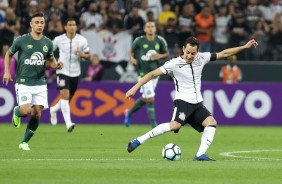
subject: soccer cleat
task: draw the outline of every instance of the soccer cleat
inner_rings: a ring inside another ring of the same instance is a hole
[[[70,125],[67,129],[67,132],[72,132],[75,127],[76,124],[74,123],[72,123],[71,126]]]
[[[128,115],[128,111],[130,110],[126,109],[124,111],[125,120],[124,121],[125,126],[128,127],[130,126],[131,120],[130,116]]]
[[[200,155],[199,157],[195,156],[193,160],[194,161],[216,161],[216,160],[209,158],[208,155],[204,154]]]
[[[174,130],[174,133],[178,133],[180,129],[180,128],[176,130]]]
[[[26,151],[30,151],[29,145],[25,142],[19,144],[19,149]]]
[[[52,125],[57,125],[57,116],[56,112],[52,111],[52,106],[50,109],[50,121]]]
[[[135,138],[136,139],[134,139],[128,143],[127,150],[129,153],[133,151],[139,146],[142,144]]]
[[[20,117],[15,114],[15,110],[17,107],[18,106],[14,107],[13,114],[12,122],[14,126],[14,127],[19,128],[21,123],[21,117]]]

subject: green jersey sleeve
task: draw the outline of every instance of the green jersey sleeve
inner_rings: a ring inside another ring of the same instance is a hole
[[[21,44],[20,45],[21,41],[21,38],[23,37],[19,37],[15,39],[9,49],[9,51],[10,55],[14,55],[20,48]]]
[[[48,46],[49,50],[48,48],[47,58],[50,58],[54,56],[54,49],[53,51],[54,47],[53,49],[53,44],[51,40],[49,38],[48,40]]]
[[[137,37],[133,42],[131,48],[131,49],[134,53],[139,47],[139,43],[140,37]]]
[[[168,48],[166,40],[162,37],[160,36],[158,36],[158,37],[160,41],[160,53],[163,53],[168,52]]]

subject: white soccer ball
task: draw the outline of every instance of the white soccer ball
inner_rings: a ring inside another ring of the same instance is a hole
[[[167,160],[175,161],[180,159],[181,155],[181,150],[179,146],[173,143],[168,143],[170,144],[165,145],[162,150],[162,157],[166,159]]]

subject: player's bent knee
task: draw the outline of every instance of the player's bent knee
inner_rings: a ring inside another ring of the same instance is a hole
[[[213,116],[210,116],[208,117],[204,120],[202,124],[204,127],[211,126],[217,126],[217,122],[214,118]]]
[[[173,121],[170,123],[170,127],[171,131],[175,131],[180,129],[181,128],[181,124],[175,121]]]
[[[151,98],[142,98],[143,101],[147,103],[150,102],[154,102],[155,101],[154,97],[149,97]]]
[[[29,115],[31,112],[31,108],[24,106],[23,107],[22,106],[20,110],[21,116],[23,116],[24,117]]]

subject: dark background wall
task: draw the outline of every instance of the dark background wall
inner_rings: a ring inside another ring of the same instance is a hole
[[[282,62],[262,62],[264,61],[259,62],[245,61],[238,61],[237,64],[241,68],[243,75],[242,82],[282,82]],[[203,81],[220,81],[219,74],[221,68],[227,61],[217,61],[213,62],[207,64],[204,69],[202,77]],[[116,71],[116,67],[119,65],[126,71],[127,62],[121,62],[117,64],[108,62],[107,63],[101,62],[106,69],[104,75],[103,80],[119,80],[120,76]],[[85,75],[87,66],[91,63],[89,62],[82,62],[82,77]],[[162,76],[160,80],[168,80],[168,76]]]

